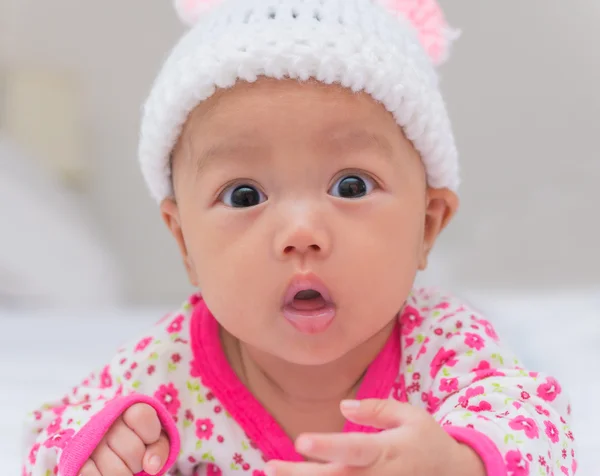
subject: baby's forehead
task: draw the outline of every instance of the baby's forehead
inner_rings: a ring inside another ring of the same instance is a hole
[[[265,79],[253,84],[241,83],[230,89],[220,91],[194,109],[185,125],[173,155],[178,155],[181,150],[185,150],[186,162],[193,165],[197,172],[205,171],[209,165],[212,170],[218,170],[238,161],[246,164],[255,157],[264,162],[268,157],[299,156],[294,160],[301,160],[303,156],[338,157],[347,157],[361,153],[387,161],[397,161],[399,156],[413,157],[420,163],[420,156],[390,113],[370,96],[364,93],[356,93],[337,85],[326,85],[316,82],[281,81]]]
[[[314,80],[300,81],[292,79],[279,80],[265,77],[251,83],[239,80],[232,88],[219,89],[210,97],[196,106],[189,116],[195,119],[208,119],[221,116],[251,115],[272,104],[285,108],[304,103],[312,109],[330,106],[356,108],[363,106],[380,109],[383,114],[386,109],[370,95],[364,92],[355,92],[338,84],[325,84]]]

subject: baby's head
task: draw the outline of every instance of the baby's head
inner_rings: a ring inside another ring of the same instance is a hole
[[[334,361],[387,328],[404,305],[418,271],[426,266],[428,253],[457,208],[458,165],[451,129],[438,88],[433,63],[444,55],[443,21],[429,26],[432,37],[422,32],[420,45],[410,27],[399,16],[408,12],[389,10],[394,3],[409,6],[412,1],[333,0],[226,0],[202,16],[178,45],[162,70],[146,106],[140,149],[143,172],[180,249],[192,284],[200,288],[210,310],[229,333],[252,347],[297,364],[321,364]],[[194,14],[194,2],[179,2],[183,12]],[[387,3],[388,11],[375,3]]]

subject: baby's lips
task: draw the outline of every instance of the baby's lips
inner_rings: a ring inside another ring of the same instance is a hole
[[[297,274],[292,277],[289,284],[283,300],[283,306],[288,306],[293,302],[296,295],[302,291],[313,290],[321,294],[322,298],[329,304],[334,304],[329,291],[321,279],[315,273],[309,273],[305,274]]]

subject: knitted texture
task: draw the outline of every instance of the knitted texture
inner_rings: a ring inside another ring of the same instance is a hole
[[[389,0],[378,2],[371,0],[222,0],[210,8],[203,8],[194,25],[175,46],[156,79],[144,108],[139,149],[139,158],[143,174],[154,199],[159,202],[172,195],[170,156],[189,114],[198,104],[212,96],[218,88],[231,88],[238,80],[253,82],[262,76],[279,79],[290,78],[304,81],[312,78],[327,84],[337,83],[355,92],[364,91],[382,104],[393,116],[423,158],[429,186],[457,190],[459,184],[458,157],[450,121],[439,89],[434,57],[429,56],[422,42],[428,28],[441,27],[434,15],[412,10],[412,20],[425,27],[421,32],[411,22],[410,9],[391,9]],[[405,4],[410,0],[402,0],[390,3]]]

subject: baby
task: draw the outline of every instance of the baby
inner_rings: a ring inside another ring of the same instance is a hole
[[[216,2],[180,0],[176,5],[182,17],[194,25],[168,58],[145,106],[139,155],[145,179],[178,246],[191,283],[201,291],[117,353],[113,359],[62,398],[31,413],[23,475],[98,476],[164,475],[393,476],[476,476],[575,475],[576,463],[568,399],[555,378],[524,369],[516,357],[501,345],[492,325],[466,304],[439,290],[414,288],[415,275],[426,267],[429,252],[457,210],[458,162],[453,137],[434,68],[447,57],[450,35],[438,5],[426,0],[226,0]]]

